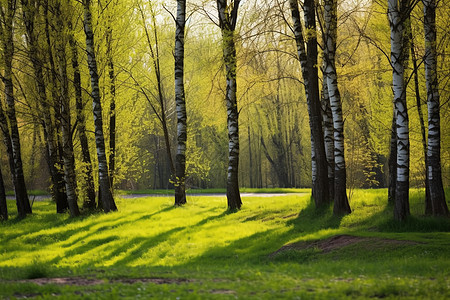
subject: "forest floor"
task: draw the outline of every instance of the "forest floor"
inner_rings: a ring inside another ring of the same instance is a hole
[[[173,299],[284,299],[407,298],[449,299],[450,295],[450,220],[423,216],[423,190],[411,190],[411,217],[404,224],[392,221],[392,207],[386,204],[387,190],[355,190],[350,201],[353,213],[339,218],[332,215],[332,207],[319,211],[315,210],[308,194],[301,192],[264,195],[243,195],[243,208],[235,213],[226,212],[226,199],[224,195],[189,196],[187,205],[178,208],[172,206],[173,196],[128,198],[118,197],[117,204],[120,211],[108,214],[86,214],[78,218],[70,218],[66,215],[57,215],[52,201],[38,201],[33,204],[34,214],[22,220],[14,218],[15,206],[13,200],[8,201],[12,219],[0,224],[0,299],[29,298],[133,299],[140,298]]]

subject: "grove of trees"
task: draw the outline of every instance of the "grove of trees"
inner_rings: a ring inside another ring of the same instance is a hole
[[[0,0],[0,137],[0,219],[8,219],[5,191],[14,191],[19,218],[33,212],[27,189],[49,189],[58,213],[69,212],[73,217],[88,209],[117,210],[114,189],[175,189],[175,205],[186,204],[186,188],[226,188],[228,209],[237,211],[242,205],[239,187],[311,187],[316,208],[332,204],[336,215],[351,214],[351,190],[355,188],[387,188],[395,219],[403,220],[409,216],[409,192],[411,188],[425,188],[424,213],[438,216],[449,215],[444,189],[450,183],[450,59],[450,10],[443,0],[191,0],[162,1],[154,0]]]

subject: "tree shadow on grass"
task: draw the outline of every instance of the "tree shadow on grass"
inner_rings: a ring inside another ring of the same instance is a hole
[[[331,229],[339,228],[343,216],[334,216],[332,212],[332,206],[327,206],[316,210],[313,200],[293,219],[288,221],[286,225],[291,226],[291,230],[277,229],[271,229],[255,233],[246,237],[235,240],[225,246],[219,247],[213,247],[209,249],[201,255],[190,261],[187,265],[207,265],[217,263],[218,259],[230,265],[253,263],[262,263],[269,262],[268,255],[279,249],[288,242],[301,236],[319,231],[323,229]],[[264,222],[267,218],[267,214],[263,211],[246,219],[245,221],[257,221]]]
[[[121,253],[128,252],[131,248],[135,248],[124,257],[115,262],[114,265],[125,265],[130,263],[138,259],[143,255],[150,249],[170,239],[171,236],[184,230],[199,227],[208,223],[219,219],[229,214],[228,210],[217,215],[206,218],[193,225],[187,226],[177,227],[149,238],[145,237],[140,237],[134,238],[121,246],[116,248],[103,259],[106,261],[112,259],[117,256],[121,255]]]
[[[318,208],[316,208],[315,203],[311,197],[308,205],[303,209],[300,212],[296,218],[288,221],[286,225],[292,225],[295,232],[313,233],[324,229],[338,229],[344,216],[345,215],[339,215],[337,216],[333,214],[333,204],[331,203]]]

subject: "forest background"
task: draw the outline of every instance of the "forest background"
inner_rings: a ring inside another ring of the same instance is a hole
[[[174,95],[174,67],[175,1],[110,1],[91,2],[103,114],[105,132],[110,132],[110,99],[115,98],[116,136],[115,176],[114,183],[116,189],[170,189],[171,168],[158,111],[158,83],[161,88],[172,154],[176,151],[176,119]],[[288,1],[277,0],[247,1],[241,3],[236,30],[238,102],[240,129],[240,162],[239,174],[241,187],[311,187],[311,153],[308,112],[293,32]],[[386,187],[388,175],[387,165],[392,118],[392,68],[389,61],[390,34],[386,3],[381,1],[348,0],[339,2],[336,64],[343,109],[348,188],[371,188]],[[187,188],[222,188],[226,186],[228,155],[225,97],[225,74],[222,57],[222,40],[214,1],[188,1],[185,46],[185,88],[188,120],[187,149]],[[51,183],[45,153],[46,149],[42,117],[37,109],[38,93],[35,76],[27,53],[26,30],[20,13],[16,12],[17,20],[14,24],[14,42],[13,77],[25,179],[28,189],[49,190]],[[427,120],[422,9],[414,9],[411,16],[413,45],[418,61],[420,104],[416,100],[412,77],[413,65],[409,62],[407,70],[410,80],[407,90],[411,149],[410,182],[412,187],[425,187],[425,164],[418,110]],[[441,99],[441,118],[442,172],[444,187],[450,184],[450,103],[450,91],[448,82],[450,78],[450,10],[445,1],[437,1],[437,32],[438,74]],[[90,155],[96,165],[94,126],[90,93],[90,78],[87,64],[83,20],[83,6],[75,1],[65,1],[59,14],[73,23],[73,32],[79,52],[83,106]],[[51,6],[40,8],[35,27],[39,55],[44,62],[43,75],[50,96],[52,92],[51,50],[58,41],[57,31],[47,29],[56,27],[58,18],[51,1],[43,1]],[[77,178],[82,178],[84,167],[77,128],[74,120],[72,130]],[[5,144],[0,143],[0,156],[6,190],[13,190]],[[114,59],[115,91],[110,90],[109,55]],[[159,61],[159,83],[154,66],[154,56],[149,49],[151,44]],[[85,186],[81,181],[77,186],[81,201],[87,197]],[[75,101],[72,95],[70,110],[75,121]],[[98,167],[93,167],[93,177],[98,179]],[[70,62],[67,66],[68,74],[74,74]],[[70,83],[70,95],[76,93]],[[109,134],[104,135],[109,145]]]

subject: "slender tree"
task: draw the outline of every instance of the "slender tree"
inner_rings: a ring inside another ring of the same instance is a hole
[[[430,190],[430,196],[433,215],[448,215],[449,213],[445,197],[442,180],[440,152],[440,100],[437,71],[436,38],[436,0],[423,0],[424,21],[425,43],[425,70],[427,93],[428,117],[428,149],[427,153],[428,171],[428,178]]]
[[[338,87],[336,67],[335,66],[335,60],[337,33],[337,0],[325,0],[324,10],[325,30],[325,53],[324,57],[326,66],[324,75],[327,82],[327,88],[330,100],[333,120],[334,134],[334,164],[335,168],[334,173],[334,214],[345,214],[351,212],[346,192],[346,170],[344,144],[344,125],[342,113],[342,105]]]
[[[176,30],[175,37],[175,49],[174,53],[175,61],[175,95],[177,118],[177,149],[175,163],[175,205],[181,205],[186,203],[185,181],[186,171],[186,160],[187,120],[184,85],[184,48],[185,32],[186,10],[186,0],[177,0]]]
[[[25,183],[21,153],[21,146],[17,120],[16,115],[14,89],[12,77],[13,77],[12,63],[14,52],[13,25],[14,16],[16,11],[16,1],[12,0],[8,0],[5,6],[2,1],[0,9],[1,16],[0,35],[2,40],[4,71],[2,78],[4,85],[4,90],[6,101],[6,113],[9,124],[9,133],[5,137],[6,139],[10,133],[11,148],[10,165],[12,167],[11,172],[13,176],[16,198],[16,203],[19,217],[23,217],[27,214],[32,212]]]
[[[164,96],[163,85],[163,81],[161,71],[160,55],[159,50],[160,46],[158,37],[158,33],[156,23],[156,15],[152,5],[149,1],[150,14],[150,18],[153,31],[153,40],[152,42],[151,33],[148,29],[146,23],[147,17],[145,16],[143,8],[139,5],[138,7],[142,20],[147,42],[152,60],[157,84],[157,96],[155,97],[158,103],[159,109],[154,105],[147,93],[138,83],[138,81],[130,74],[136,84],[140,86],[140,91],[144,94],[161,124],[163,132],[166,149],[166,152],[169,163],[172,178],[175,174],[175,166],[173,161],[168,125],[168,119],[166,111],[166,100]]]
[[[334,137],[333,120],[328,90],[326,77],[324,74],[323,79],[323,86],[321,96],[322,109],[323,113],[324,141],[327,160],[328,166],[328,173],[329,195],[329,199],[334,199],[334,159]],[[326,64],[324,59],[323,64],[323,70],[325,70]]]
[[[89,72],[90,74],[93,104],[93,109],[95,132],[95,138],[97,151],[99,170],[99,187],[101,198],[103,209],[106,212],[117,210],[111,188],[105,146],[103,126],[102,111],[99,86],[99,78],[97,68],[97,63],[94,49],[95,49],[93,26],[92,23],[91,4],[91,0],[83,0],[84,14],[84,18],[83,20],[86,39],[86,49]]]
[[[330,202],[329,196],[328,173],[327,159],[325,150],[324,137],[322,125],[321,107],[319,94],[318,81],[317,56],[318,56],[315,14],[315,4],[314,0],[305,0],[303,5],[305,20],[305,27],[307,32],[306,47],[297,0],[289,0],[293,24],[293,29],[297,46],[297,50],[304,82],[308,108],[311,136],[312,164],[312,171],[313,195],[316,207],[322,206]]]
[[[432,207],[431,203],[429,185],[428,175],[427,168],[428,170],[427,147],[426,130],[424,118],[422,110],[422,102],[420,94],[419,79],[417,58],[415,50],[413,35],[411,24],[409,21],[408,26],[409,24],[408,32],[409,36],[411,57],[413,65],[414,82],[414,86],[416,102],[416,106],[419,118],[420,127],[421,131],[422,145],[423,153],[425,161],[425,214],[429,215],[432,214]]]
[[[73,34],[73,26],[70,17],[67,22],[67,26],[69,31],[68,35],[68,39],[71,51],[71,60],[73,72],[73,84],[75,92],[76,114],[76,120],[78,136],[80,141],[81,151],[82,171],[86,193],[86,198],[83,204],[83,208],[96,209],[95,194],[95,188],[94,183],[92,162],[89,150],[89,144],[86,132],[86,125],[82,95],[81,77],[78,59],[78,45]]]
[[[404,23],[409,12],[409,0],[402,0],[399,8],[398,0],[388,0],[388,13],[391,35],[391,63],[393,71],[393,86],[394,100],[396,115],[397,162],[397,174],[394,213],[395,220],[403,220],[410,214],[409,207],[409,168],[410,164],[409,153],[410,148],[409,139],[409,120],[406,102],[406,87],[404,78],[405,60],[405,28]]]
[[[236,73],[237,69],[235,37],[235,30],[237,22],[238,10],[240,4],[240,0],[231,0],[229,4],[227,0],[217,0],[217,5],[219,20],[219,24],[222,35],[222,41],[223,59],[225,64],[226,74],[226,103],[227,109],[228,145],[228,164],[227,187],[227,193],[228,209],[233,210],[240,209],[242,204],[239,189],[238,175],[239,163],[239,133],[237,99],[237,86]]]
[[[58,35],[58,39],[56,42],[56,53],[58,64],[60,83],[60,88],[61,120],[63,165],[67,197],[70,214],[72,217],[80,215],[80,213],[78,206],[78,196],[76,190],[75,162],[74,157],[73,148],[70,106],[69,89],[69,84],[67,72],[66,47],[67,43],[67,37],[65,33],[65,26],[61,11],[61,3],[57,0],[54,5],[56,24],[56,30]]]
[[[114,190],[115,161],[116,159],[116,78],[114,65],[113,42],[112,15],[111,11],[114,6],[114,2],[110,1],[107,5],[108,11],[107,15],[107,19],[106,38],[106,56],[108,68],[109,84],[110,99],[109,120],[109,169],[111,189]]]

